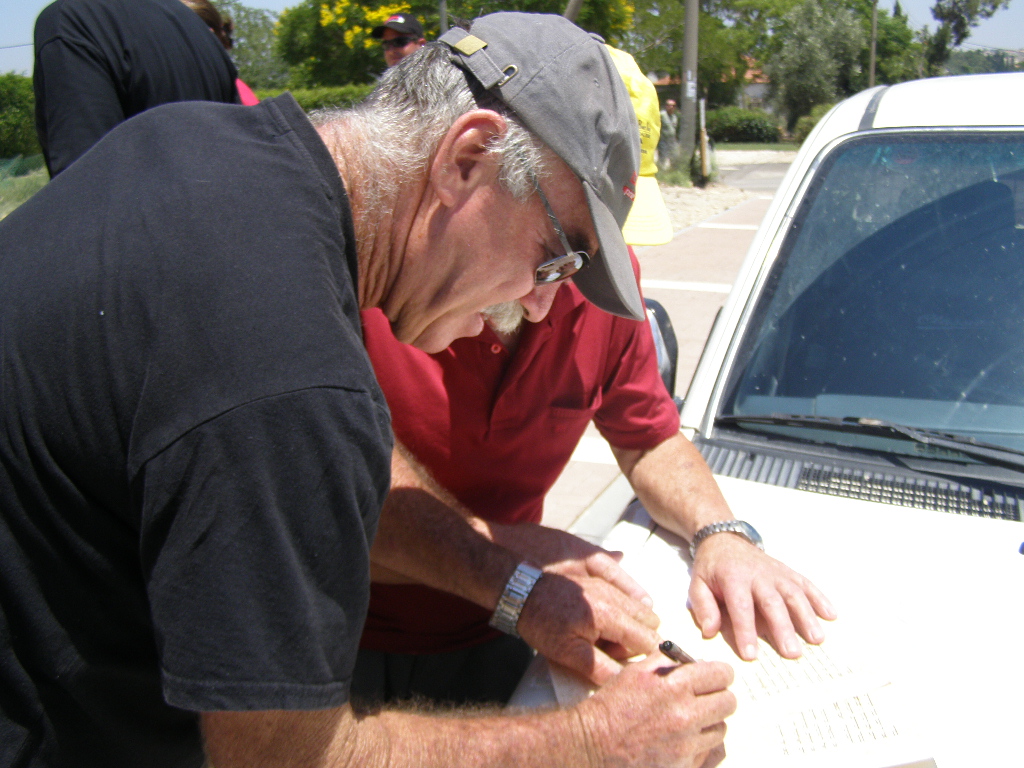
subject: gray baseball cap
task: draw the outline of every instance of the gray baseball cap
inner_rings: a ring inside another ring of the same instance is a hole
[[[551,148],[575,173],[583,187],[600,246],[590,265],[572,278],[586,298],[600,308],[617,315],[640,320],[646,316],[622,230],[633,201],[640,162],[639,131],[630,96],[601,38],[556,15],[503,12],[474,19],[469,31],[453,27],[438,40],[451,48],[453,61],[514,111],[524,125]]]

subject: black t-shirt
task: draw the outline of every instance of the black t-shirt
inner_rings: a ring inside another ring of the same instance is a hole
[[[0,766],[182,766],[202,763],[196,711],[327,708],[345,703],[368,598],[368,550],[390,479],[390,416],[362,344],[357,301],[354,235],[345,190],[327,149],[290,94],[249,107],[193,102],[156,107],[118,126],[70,168],[0,223]]]
[[[58,0],[41,12],[35,24],[35,47],[34,84],[37,134],[51,175],[60,173],[118,123],[156,105],[179,101],[202,100],[237,103],[236,70],[224,48],[200,17],[179,0]]]

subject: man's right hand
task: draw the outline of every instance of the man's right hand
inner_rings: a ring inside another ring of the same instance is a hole
[[[733,681],[732,667],[720,662],[698,662],[677,666],[657,652],[642,661],[627,664],[620,675],[574,709],[579,716],[587,750],[595,766],[616,766],[698,768],[703,765],[709,753],[722,745],[726,730],[724,719],[736,710],[736,698],[727,688]]]

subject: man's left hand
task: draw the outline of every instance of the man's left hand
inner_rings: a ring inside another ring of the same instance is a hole
[[[689,599],[696,620],[705,638],[711,638],[722,629],[724,608],[732,625],[736,651],[746,661],[757,657],[758,621],[762,623],[775,648],[784,658],[797,658],[803,653],[797,634],[810,643],[817,644],[824,640],[824,633],[818,619],[834,620],[837,614],[824,594],[810,581],[740,537],[730,533],[719,533],[706,538],[697,549],[689,592]]]

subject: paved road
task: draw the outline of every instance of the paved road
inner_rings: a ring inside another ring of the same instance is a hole
[[[679,345],[679,360],[675,394],[684,397],[715,316],[725,300],[762,218],[789,163],[762,163],[731,168],[723,165],[721,179],[724,183],[755,192],[753,196],[739,205],[679,232],[669,244],[635,249],[641,264],[643,294],[662,303],[670,315]],[[620,474],[606,443],[591,425],[566,469],[545,501],[544,524],[565,529],[569,527]]]
[[[789,163],[764,163],[739,166],[735,168],[723,168],[720,173],[720,182],[732,187],[761,192],[774,193],[789,166]]]

